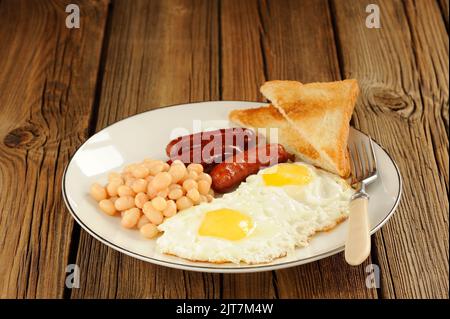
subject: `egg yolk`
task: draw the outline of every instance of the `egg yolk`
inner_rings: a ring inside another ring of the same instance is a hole
[[[229,240],[239,240],[244,238],[249,235],[253,228],[252,218],[238,211],[225,208],[207,212],[197,233],[202,236],[210,236],[217,237]]]
[[[297,185],[303,185],[307,184],[311,181],[312,177],[310,171],[308,167],[303,165],[289,164],[280,164],[269,169],[262,176],[264,183],[268,186],[274,186]]]

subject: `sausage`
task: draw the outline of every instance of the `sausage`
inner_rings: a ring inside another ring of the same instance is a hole
[[[236,155],[222,163],[216,165],[210,173],[212,180],[212,187],[216,192],[223,193],[231,190],[242,182],[250,175],[257,173],[262,168],[278,163],[282,163],[292,159],[292,155],[287,152],[281,144],[268,144],[263,146],[255,147],[246,151]]]
[[[230,128],[206,132],[202,132],[185,136],[179,137],[170,141],[166,147],[166,153],[170,160],[180,160],[186,164],[193,163],[200,163],[205,166],[211,166],[215,163],[220,163],[226,158],[244,151],[256,145],[257,141],[257,136],[255,132],[251,130],[243,128]]]

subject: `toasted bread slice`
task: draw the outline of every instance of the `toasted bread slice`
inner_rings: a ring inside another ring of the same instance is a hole
[[[259,133],[264,134],[271,143],[281,143],[286,149],[290,153],[294,154],[302,160],[315,165],[319,164],[319,153],[296,132],[276,108],[271,105],[269,106],[249,109],[235,110],[231,111],[229,115],[229,120],[240,126],[253,129]],[[272,127],[278,129],[276,137],[274,134],[275,132],[271,131]]]
[[[291,126],[305,142],[310,144],[319,154],[316,165],[346,178],[350,173],[350,163],[347,145],[349,130],[349,124],[359,90],[357,80],[344,80],[344,81],[302,84],[291,81],[268,81],[261,88],[261,92],[277,109],[287,120]]]

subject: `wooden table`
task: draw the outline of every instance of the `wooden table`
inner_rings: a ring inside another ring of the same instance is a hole
[[[377,298],[449,298],[449,155],[449,75],[448,0],[362,1],[331,0],[279,1],[234,0],[94,1],[72,0],[65,1],[0,0],[0,246],[0,296],[12,298]],[[357,77],[362,91],[351,124],[371,135],[384,146],[398,164],[403,177],[403,197],[394,217],[372,237],[373,251],[368,261],[359,267],[347,266],[341,254],[302,266],[277,271],[240,275],[205,274],[175,270],[142,262],[112,250],[89,235],[74,222],[63,202],[61,194],[61,175],[70,157],[81,143],[103,127],[133,114],[171,104],[210,100],[242,100],[263,101],[258,88],[267,79],[295,79],[303,82],[336,80]],[[66,29],[66,6],[69,2],[79,4],[81,15],[79,29]],[[366,289],[366,266],[371,263],[379,265],[381,282],[380,289]],[[80,268],[80,289],[65,289],[67,264],[77,264]],[[366,28],[366,6],[370,3],[379,4],[381,28]]]

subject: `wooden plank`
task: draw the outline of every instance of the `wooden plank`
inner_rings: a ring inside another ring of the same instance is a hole
[[[403,176],[403,198],[396,214],[375,237],[378,260],[384,286],[381,291],[384,298],[448,298],[449,257],[448,252],[448,136],[448,37],[437,3],[429,1],[379,1],[382,28],[378,29],[365,28],[365,2],[361,1],[357,4],[348,1],[334,0],[334,7],[340,47],[345,76],[358,78],[361,86],[361,98],[355,114],[355,125],[369,133],[387,149],[397,163]]]
[[[438,0],[443,18],[445,22],[447,29],[448,32],[449,22],[449,0]]]
[[[181,0],[159,1],[123,1],[113,1],[112,12],[100,103],[96,128],[98,130],[116,121],[139,112],[170,104],[219,98],[218,37],[218,10],[217,3],[212,1],[185,1]],[[146,263],[119,253],[105,246],[82,230],[77,259],[81,274],[81,288],[72,292],[72,298],[193,298],[218,297],[220,293],[220,275],[216,275],[179,271]]]
[[[0,152],[0,187],[3,191],[0,202],[0,298],[49,298],[62,297],[65,286],[65,268],[68,263],[73,221],[65,207],[61,195],[61,176],[70,155],[86,137],[93,101],[107,6],[107,1],[5,1],[0,1],[0,38],[2,42],[0,49]],[[82,13],[81,29],[68,29],[65,25],[65,6],[70,3],[77,3]]]
[[[223,99],[234,99],[263,100],[258,88],[266,79],[288,79],[304,81],[328,81],[339,79],[340,74],[333,36],[333,31],[327,1],[223,1],[221,7],[222,61],[222,77]],[[344,263],[342,253],[315,263],[279,271],[245,275],[224,275],[223,290],[223,297],[242,298],[279,297],[283,298],[346,297],[374,298],[377,291],[367,289],[365,285],[364,265],[353,269]]]

